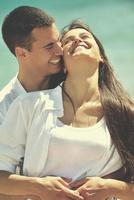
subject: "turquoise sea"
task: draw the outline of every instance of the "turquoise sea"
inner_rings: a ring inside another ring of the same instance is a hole
[[[43,9],[50,14],[55,17],[58,28],[60,29],[66,25],[71,21],[76,18],[80,18],[86,22],[97,36],[103,44],[109,58],[113,66],[118,78],[123,84],[131,96],[134,98],[134,0],[71,0],[11,0],[0,0],[0,27],[6,14],[7,14],[13,9],[18,6],[25,5],[35,6]],[[10,53],[8,49],[4,43],[0,33],[0,89],[16,74],[18,67],[15,57]]]

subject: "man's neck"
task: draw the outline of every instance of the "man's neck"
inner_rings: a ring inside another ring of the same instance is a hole
[[[28,92],[36,91],[40,91],[43,90],[48,89],[49,79],[48,77],[45,78],[40,80],[36,79],[31,79],[31,76],[30,78],[22,77],[18,74],[18,77],[17,77],[24,89]]]

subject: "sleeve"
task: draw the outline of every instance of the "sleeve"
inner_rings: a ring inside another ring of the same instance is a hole
[[[4,118],[2,113],[0,111],[0,126],[2,123]]]
[[[7,109],[4,103],[2,102],[0,102],[0,126],[2,124],[6,115],[7,111]]]
[[[8,171],[12,173],[15,173],[16,167],[18,165],[21,158],[24,157],[25,148],[26,138],[26,120],[24,117],[24,113],[23,104],[21,104],[19,100],[15,100],[12,105],[11,105],[3,122],[0,126],[0,170]]]

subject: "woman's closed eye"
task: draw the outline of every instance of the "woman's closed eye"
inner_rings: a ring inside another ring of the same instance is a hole
[[[92,38],[90,36],[85,34],[86,35],[82,35],[81,38],[82,39],[87,39]]]
[[[74,40],[67,39],[69,40],[66,40],[62,42],[62,46],[64,46],[68,44]]]

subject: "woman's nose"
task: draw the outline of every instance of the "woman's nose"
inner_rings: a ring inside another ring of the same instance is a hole
[[[76,46],[81,42],[83,41],[79,38],[75,38],[73,42],[73,45]]]
[[[74,39],[74,41],[76,44],[82,41],[82,39],[78,37]]]

